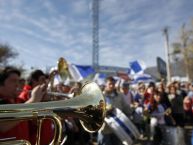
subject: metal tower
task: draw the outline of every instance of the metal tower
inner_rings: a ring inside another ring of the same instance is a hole
[[[92,34],[93,43],[92,56],[92,64],[95,70],[98,71],[99,61],[99,32],[98,34],[99,26],[99,0],[92,0],[92,13],[93,23],[92,28],[93,26],[92,31],[93,31]]]

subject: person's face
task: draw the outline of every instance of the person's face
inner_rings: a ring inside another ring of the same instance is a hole
[[[104,89],[108,92],[112,92],[115,88],[115,83],[113,81],[109,81],[109,79],[106,83],[106,88]]]
[[[5,80],[4,84],[3,88],[4,86],[4,93],[5,93],[7,97],[13,98],[17,97],[19,93],[18,90],[20,78],[18,75],[13,73],[14,74],[10,74],[10,76]]]
[[[40,76],[38,80],[38,84],[41,84],[46,83],[46,78],[43,74],[42,76]]]
[[[147,90],[148,93],[152,94],[154,90],[154,87],[149,87]]]
[[[180,88],[180,83],[177,82],[173,85],[178,89]]]
[[[154,95],[154,98],[156,102],[160,102],[161,98],[161,96],[159,95]]]
[[[105,107],[105,104],[103,100],[100,100],[99,104],[99,108],[102,109]]]
[[[46,78],[43,74],[42,76],[39,76],[38,80],[33,80],[33,85],[31,86],[36,87],[37,85],[41,85],[45,83],[46,83]]]
[[[71,88],[70,86],[64,85],[62,87],[62,92],[65,93],[69,93],[69,92]]]
[[[139,94],[141,94],[143,96],[145,92],[145,87],[146,86],[142,85],[140,86],[139,86],[138,90]]]
[[[159,92],[164,92],[164,89],[162,85],[159,85],[158,88],[157,88]]]
[[[175,87],[171,87],[170,90],[170,94],[176,94],[176,90]]]
[[[125,86],[123,87],[122,88],[123,93],[126,93],[124,94],[128,93],[129,89],[130,88]]]

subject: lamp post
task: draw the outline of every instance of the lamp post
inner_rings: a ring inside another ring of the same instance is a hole
[[[171,81],[171,77],[170,62],[170,58],[169,54],[170,56],[169,51],[169,42],[168,29],[166,26],[163,30],[163,32],[165,36],[165,44],[166,52],[165,50],[166,54],[166,63],[167,77],[167,82],[170,83]]]

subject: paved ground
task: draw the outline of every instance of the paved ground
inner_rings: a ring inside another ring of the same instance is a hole
[[[184,135],[185,145],[191,145],[191,135],[193,128],[193,126],[189,125],[188,125],[184,127]],[[133,145],[154,145],[154,144],[147,140],[149,139],[145,138],[143,140],[139,140],[134,143]],[[166,145],[171,145],[173,144],[169,144],[169,143]]]
[[[191,125],[186,125],[184,128],[184,137],[185,145],[191,145],[191,135],[193,128],[193,126]],[[140,139],[135,141],[133,145],[151,145],[155,145],[155,144],[153,144],[153,143],[149,141],[147,137],[146,137],[142,139]],[[164,145],[173,145],[175,144],[168,143],[166,144],[161,144]],[[94,142],[90,145],[98,145],[96,144],[98,143]],[[159,145],[157,143],[156,145]],[[178,145],[180,145],[179,143]]]
[[[193,129],[193,126],[188,125],[190,126],[185,126],[185,140],[187,145],[191,145],[191,137]]]

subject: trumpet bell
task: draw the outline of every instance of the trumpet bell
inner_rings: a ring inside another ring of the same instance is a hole
[[[80,117],[80,121],[85,130],[86,130],[89,132],[94,132],[100,129],[103,124],[104,119],[106,115],[106,107],[104,98],[102,93],[99,87],[95,83],[91,83],[91,84],[84,85],[80,96],[80,98],[82,94],[82,98],[85,97],[85,101],[84,102],[91,102],[87,104],[85,103],[85,107],[80,107],[80,112],[81,112],[86,115],[81,119]]]

